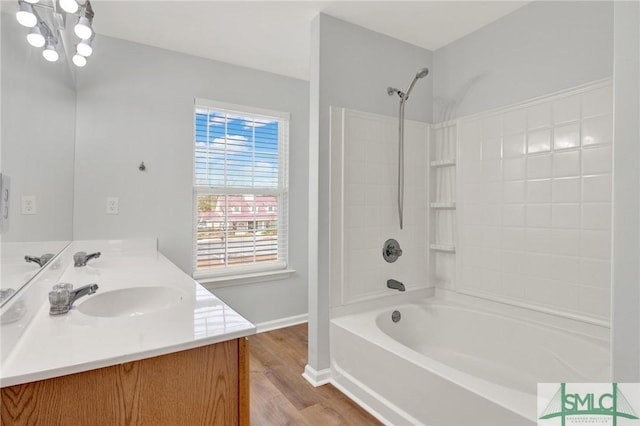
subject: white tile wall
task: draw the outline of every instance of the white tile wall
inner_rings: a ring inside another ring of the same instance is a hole
[[[459,137],[460,161],[457,172],[459,178],[457,202],[459,227],[456,289],[478,293],[498,299],[508,298],[524,303],[605,320],[609,318],[610,287],[612,134],[612,89],[610,83],[601,83],[569,93],[553,96],[501,112],[459,120]]]
[[[427,219],[428,215],[427,192],[427,169],[428,124],[409,121],[405,122],[405,185],[404,230],[399,229],[397,206],[397,194],[398,122],[396,117],[388,117],[342,109],[343,113],[339,123],[331,123],[342,127],[342,132],[338,131],[332,134],[332,150],[343,150],[343,234],[342,279],[337,283],[332,283],[332,306],[347,304],[387,295],[391,292],[386,286],[386,280],[392,278],[403,282],[408,290],[428,286],[427,273]],[[383,243],[389,238],[396,238],[403,249],[403,255],[394,263],[386,263],[382,256]],[[440,185],[456,185],[454,180]]]

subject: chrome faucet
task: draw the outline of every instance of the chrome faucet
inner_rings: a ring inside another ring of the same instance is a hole
[[[74,260],[74,266],[77,267],[81,267],[86,266],[86,265],[89,260],[99,258],[101,254],[100,252],[97,252],[89,254],[83,251],[78,252],[73,255]]]
[[[27,255],[24,257],[25,261],[29,263],[30,262],[35,263],[42,267],[51,260],[54,256],[54,254],[48,253],[46,253],[39,257],[31,256]]]
[[[405,287],[403,283],[394,279],[388,279],[387,282],[387,286],[388,288],[397,290],[402,292],[405,291]]]
[[[54,285],[53,290],[49,292],[50,310],[50,315],[56,315],[65,314],[69,311],[76,300],[86,295],[90,295],[94,293],[98,290],[98,285],[94,283],[92,284],[86,285],[75,290],[73,290],[73,285],[69,283],[62,283]]]

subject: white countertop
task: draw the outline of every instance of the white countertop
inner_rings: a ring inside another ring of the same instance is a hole
[[[73,283],[75,288],[91,283],[97,283],[99,287],[97,293],[79,299],[68,314],[49,316],[49,303],[46,299],[36,310],[32,319],[2,363],[0,374],[0,386],[4,387],[76,373],[207,345],[253,334],[256,327],[184,273],[159,253],[141,251],[128,256],[103,251],[103,255],[82,268],[66,267],[59,281]],[[112,291],[133,287],[170,287],[179,297],[174,305],[150,312],[128,316],[105,317],[83,314],[82,304],[97,296]],[[104,250],[97,242],[92,245],[97,250]],[[66,250],[78,251],[74,244]]]

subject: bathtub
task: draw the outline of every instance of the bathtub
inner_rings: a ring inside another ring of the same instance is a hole
[[[610,382],[608,328],[513,307],[501,308],[502,303],[480,302],[436,295],[416,302],[334,318],[331,322],[331,382],[385,424],[400,425],[416,424],[435,425],[532,425],[536,423],[537,382]],[[400,321],[392,322],[393,310],[401,313]]]

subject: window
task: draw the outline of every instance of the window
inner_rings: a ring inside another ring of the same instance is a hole
[[[282,269],[287,267],[288,179],[288,136],[289,114],[196,99],[195,105],[194,160],[194,277],[201,278],[242,274],[275,269]]]

